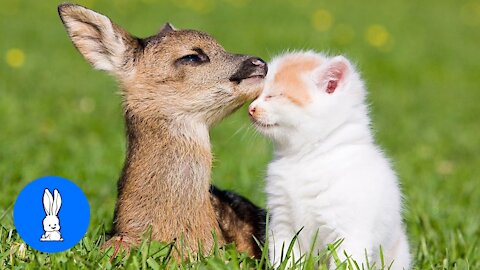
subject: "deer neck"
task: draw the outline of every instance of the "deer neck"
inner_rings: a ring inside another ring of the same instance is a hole
[[[163,225],[162,232],[158,232],[158,238],[176,237],[173,232],[182,231],[181,224],[190,224],[187,226],[194,226],[195,220],[201,221],[214,215],[209,196],[209,192],[212,156],[209,141],[208,126],[188,121],[173,121],[165,119],[138,119],[127,111],[126,116],[128,143],[127,155],[122,174],[118,184],[118,199],[115,214],[115,223],[116,230],[139,233],[147,229],[150,224],[155,228]]]

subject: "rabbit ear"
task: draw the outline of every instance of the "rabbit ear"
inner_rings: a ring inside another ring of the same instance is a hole
[[[43,204],[46,215],[50,215],[52,212],[52,207],[53,199],[52,195],[48,189],[45,189],[43,197]]]
[[[56,188],[54,191],[54,195],[53,204],[52,213],[53,215],[57,215],[60,209],[61,205],[61,198],[60,194]]]

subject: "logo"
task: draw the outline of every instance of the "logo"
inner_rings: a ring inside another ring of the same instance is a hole
[[[33,248],[43,252],[53,253],[64,251],[72,247],[80,241],[86,233],[90,219],[90,210],[88,202],[82,190],[73,182],[64,178],[53,176],[47,176],[35,180],[31,182],[22,190],[18,196],[14,206],[14,224],[20,236],[27,244]]]
[[[43,197],[43,205],[46,215],[46,216],[43,220],[43,226],[45,233],[41,236],[40,241],[63,241],[60,230],[60,222],[58,217],[58,213],[60,209],[61,205],[61,198],[60,194],[56,188],[54,191],[54,197],[46,188]]]

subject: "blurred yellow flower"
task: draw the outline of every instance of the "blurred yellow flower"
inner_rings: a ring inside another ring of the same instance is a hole
[[[355,34],[353,29],[350,25],[346,24],[339,24],[334,28],[333,33],[334,31],[333,36],[335,42],[340,45],[346,45],[352,42],[353,39]]]
[[[437,163],[436,169],[438,174],[445,176],[445,175],[449,175],[453,173],[455,169],[454,163],[448,160],[442,160],[438,162]]]
[[[16,48],[12,48],[8,50],[6,54],[6,61],[9,66],[16,68],[22,67],[25,61],[25,56],[24,52],[20,49]]]
[[[368,27],[366,32],[365,37],[368,43],[373,46],[382,49],[387,49],[389,44],[390,46],[392,40],[390,35],[386,28],[384,26],[377,24],[375,24]]]
[[[476,2],[472,1],[463,5],[460,10],[460,16],[464,24],[471,26],[475,26],[480,25],[480,2]]]
[[[290,0],[291,4],[301,7],[305,7],[309,5],[307,4],[310,4],[311,0]]]
[[[79,108],[81,112],[86,113],[90,113],[94,111],[95,109],[95,100],[91,99],[93,98],[85,97],[84,97],[79,100]]]
[[[323,9],[318,9],[313,13],[312,18],[312,23],[315,28],[316,29],[321,32],[325,32],[331,29],[332,25],[333,25],[334,19],[333,15],[327,10]]]
[[[200,13],[207,13],[213,10],[215,6],[215,2],[212,0],[177,0],[173,2],[178,6],[182,8],[187,8]]]
[[[79,4],[86,7],[93,8],[95,4],[96,0],[81,0],[79,1],[75,1]]]
[[[419,157],[425,159],[430,159],[434,154],[434,153],[431,147],[427,145],[419,145],[421,146],[417,147],[416,152]]]
[[[225,0],[227,3],[237,8],[240,8],[245,6],[251,1],[249,0]]]

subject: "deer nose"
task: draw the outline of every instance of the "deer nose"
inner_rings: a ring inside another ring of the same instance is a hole
[[[249,115],[253,117],[256,111],[256,106],[254,106],[250,105],[248,110],[249,114]]]
[[[268,67],[266,62],[260,58],[256,57],[252,57],[247,60],[250,64],[256,71],[254,71],[255,75],[258,75],[262,77],[265,77],[268,71]]]
[[[260,58],[252,57],[254,58],[250,58],[251,63],[255,66],[261,67],[265,67],[266,65],[265,61],[264,61]]]

